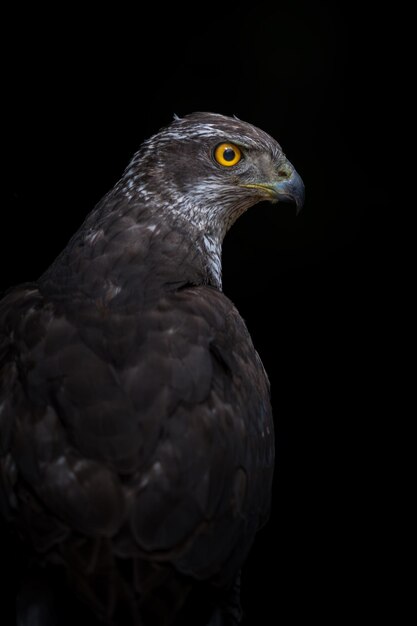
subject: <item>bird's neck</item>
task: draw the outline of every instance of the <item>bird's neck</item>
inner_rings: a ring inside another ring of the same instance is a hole
[[[196,285],[207,284],[221,290],[221,255],[222,237],[215,233],[202,233],[198,226],[178,214],[173,213],[165,215],[163,220],[157,212],[145,211],[139,204],[128,209],[124,206],[119,212],[115,206],[113,210],[101,209],[91,214],[60,256],[42,278],[43,285],[52,292],[67,295],[79,293],[106,303],[136,304],[151,302],[165,292],[174,290],[186,285]]]
[[[221,257],[223,240],[226,233],[225,221],[221,216],[221,212],[208,205],[207,191],[194,189],[192,195],[184,194],[175,189],[175,185],[163,186],[156,186],[154,178],[149,179],[146,174],[148,168],[136,166],[134,157],[133,165],[129,168],[116,186],[115,191],[126,200],[130,202],[136,197],[144,200],[155,223],[160,223],[161,217],[173,231],[187,232],[185,246],[190,249],[191,257],[195,251],[203,266],[204,282],[222,290],[222,270]],[[205,210],[200,209],[202,203]]]
[[[198,211],[193,211],[192,207],[184,216],[184,208],[186,202],[182,208],[181,212],[171,208],[170,212],[167,216],[167,222],[172,233],[180,233],[184,238],[184,245],[195,265],[202,268],[203,283],[208,284],[222,291],[222,246],[225,233],[221,227],[217,224],[214,218],[209,225],[196,219],[194,215],[198,215]]]
[[[201,244],[203,257],[206,259],[206,269],[209,282],[214,286],[220,290],[222,290],[222,264],[221,260],[222,246],[222,239],[217,234],[207,233],[201,237]]]

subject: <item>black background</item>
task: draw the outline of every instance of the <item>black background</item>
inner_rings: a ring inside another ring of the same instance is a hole
[[[388,552],[381,549],[383,514],[380,497],[390,483],[382,444],[388,427],[380,407],[389,402],[389,388],[380,378],[388,340],[381,318],[390,297],[382,286],[389,278],[395,235],[386,236],[392,166],[388,157],[390,98],[393,92],[389,21],[378,11],[358,5],[298,0],[251,6],[209,4],[184,9],[172,6],[135,11],[105,10],[90,16],[72,13],[21,15],[10,18],[6,58],[4,133],[7,163],[0,231],[1,289],[39,276],[61,250],[92,207],[115,182],[142,141],[177,115],[202,110],[233,114],[262,128],[278,140],[306,183],[306,206],[298,217],[292,205],[259,204],[242,217],[225,239],[223,258],[224,292],[234,301],[247,323],[270,378],[276,427],[277,459],[271,520],[258,536],[242,581],[247,624],[299,623],[308,618],[331,624],[375,615],[376,606],[387,612],[390,596],[381,590]]]

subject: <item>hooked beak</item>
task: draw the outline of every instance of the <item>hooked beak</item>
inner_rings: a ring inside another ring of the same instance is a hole
[[[276,181],[246,184],[242,187],[253,189],[257,189],[261,191],[264,198],[272,202],[285,201],[293,201],[296,205],[296,213],[299,213],[304,203],[305,193],[304,183],[299,175],[289,162],[288,164],[279,169]]]

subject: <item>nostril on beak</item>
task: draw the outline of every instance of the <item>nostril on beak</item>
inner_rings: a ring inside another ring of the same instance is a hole
[[[283,166],[278,171],[278,176],[283,179],[287,179],[290,178],[291,175],[293,170],[291,168]]]

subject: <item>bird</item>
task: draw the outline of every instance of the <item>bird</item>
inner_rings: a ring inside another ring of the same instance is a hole
[[[269,380],[243,319],[222,288],[222,244],[227,231],[246,210],[261,201],[292,201],[299,211],[305,198],[303,181],[274,138],[250,123],[218,113],[196,112],[175,119],[142,143],[118,181],[89,214],[60,254],[37,280],[9,288],[0,303],[0,513],[25,555],[15,597],[18,626],[84,623],[111,626],[229,626],[241,624],[240,575],[258,532],[269,519],[274,469],[274,429]]]

